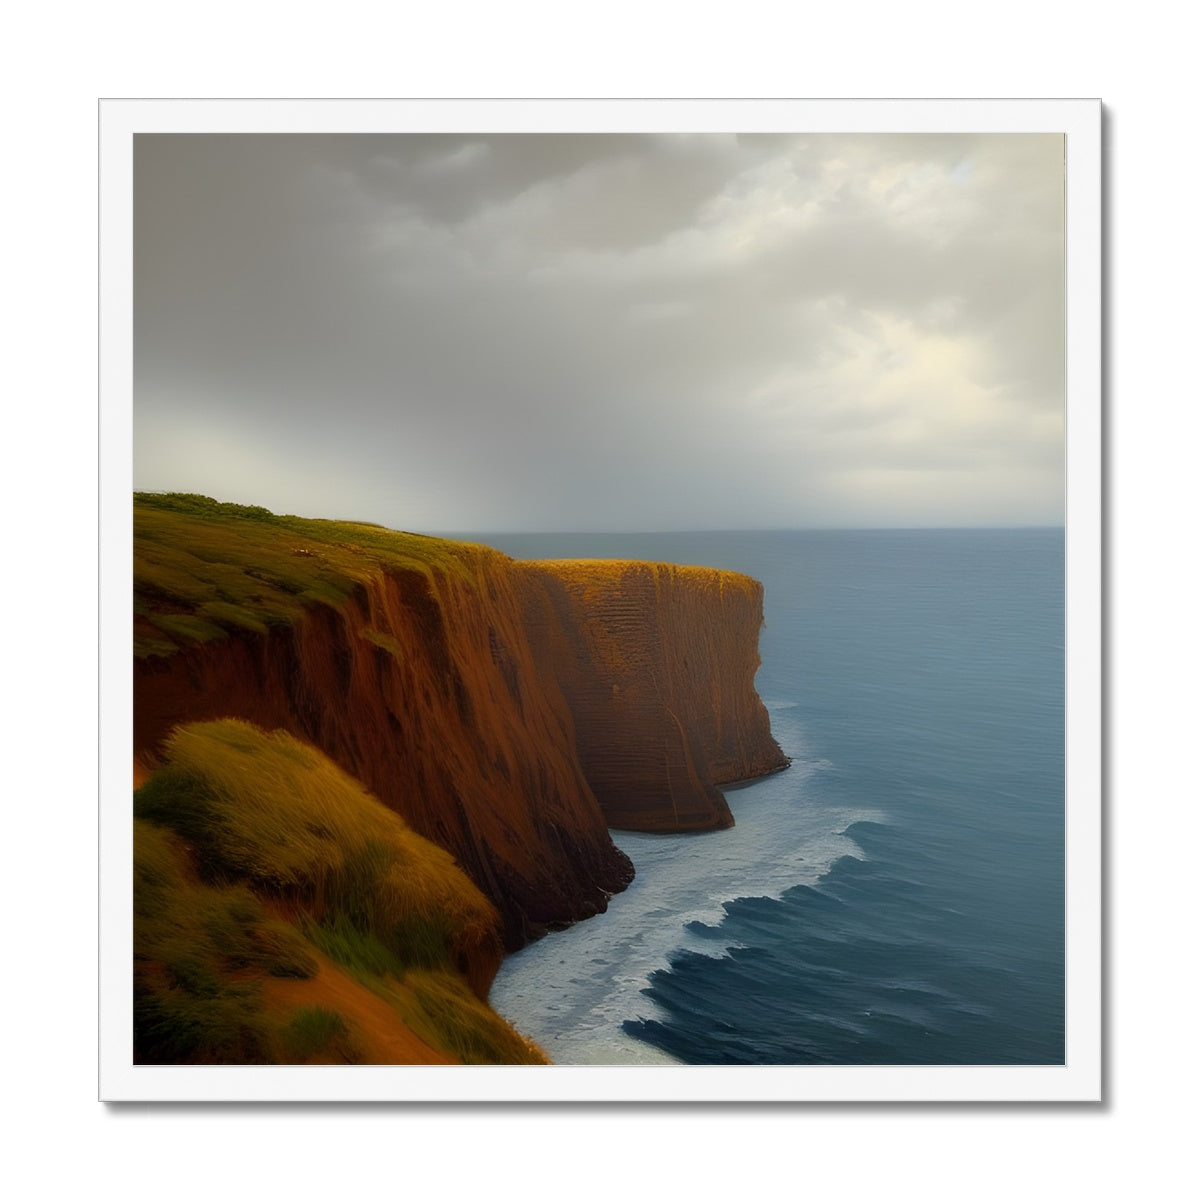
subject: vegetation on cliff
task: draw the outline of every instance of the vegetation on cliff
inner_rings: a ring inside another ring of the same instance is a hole
[[[164,746],[163,764],[135,794],[135,1053],[139,1062],[395,1062],[374,1038],[370,1015],[382,1000],[411,1040],[425,1045],[428,1061],[534,1063],[545,1058],[482,1003],[502,954],[499,914],[444,851],[420,837],[316,750],[281,732],[267,734],[241,721],[226,720],[178,728]]]
[[[241,630],[264,635],[270,628],[294,624],[311,605],[341,606],[374,575],[385,568],[471,579],[479,557],[496,553],[470,544],[390,530],[378,525],[277,515],[262,507],[219,502],[204,496],[181,493],[136,493],[134,509],[134,653],[137,658],[174,655],[180,648],[223,639]]]

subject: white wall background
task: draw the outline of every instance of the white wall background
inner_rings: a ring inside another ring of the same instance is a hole
[[[1050,1196],[1067,1191],[1179,1195],[1186,1179],[1195,1055],[1193,1009],[1195,781],[1191,766],[1197,643],[1191,569],[1197,427],[1192,347],[1197,263],[1190,40],[1170,4],[1151,0],[1114,21],[1091,5],[1025,0],[990,6],[943,2],[847,4],[819,13],[798,4],[659,4],[443,3],[435,17],[394,4],[345,3],[317,8],[275,1],[166,6],[114,0],[106,5],[23,6],[7,17],[3,116],[6,340],[4,606],[10,666],[5,842],[6,1173],[24,1194],[55,1195],[102,1188],[127,1196],[384,1195],[631,1195]],[[1080,1108],[572,1108],[105,1108],[95,1101],[95,294],[96,98],[102,96],[1096,97],[1108,102],[1109,313],[1109,871],[1108,1103]]]

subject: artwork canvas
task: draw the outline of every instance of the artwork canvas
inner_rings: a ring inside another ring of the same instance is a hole
[[[1097,1099],[1099,1094],[1099,105],[1094,102],[130,102],[102,105],[102,848],[102,1097],[108,1099]]]

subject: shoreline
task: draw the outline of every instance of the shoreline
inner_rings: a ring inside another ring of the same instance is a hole
[[[795,885],[816,883],[837,859],[862,852],[845,832],[852,822],[880,815],[869,811],[813,804],[805,783],[820,767],[792,760],[793,771],[779,769],[745,782],[737,791],[758,785],[760,792],[739,802],[735,826],[717,832],[719,845],[696,837],[666,837],[658,833],[612,830],[613,842],[635,863],[635,879],[626,891],[613,897],[607,911],[555,932],[504,958],[487,1000],[496,1012],[543,1048],[554,1063],[563,1065],[634,1064],[678,1065],[680,1061],[623,1029],[626,1021],[663,1020],[666,1014],[644,992],[655,972],[672,970],[672,961],[681,953],[719,959],[732,947],[718,934],[730,901],[749,896],[775,897]]]

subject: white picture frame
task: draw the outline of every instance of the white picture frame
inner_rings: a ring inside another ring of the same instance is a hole
[[[111,100],[100,107],[100,451],[101,756],[99,785],[100,875],[100,1099],[107,1101],[779,1101],[1099,1101],[1102,1081],[1101,776],[1101,109],[1099,100],[749,101],[353,101]],[[508,131],[872,132],[1044,132],[1064,134],[1066,150],[1066,293],[1067,297],[1066,544],[1067,654],[1066,693],[1066,1062],[1063,1066],[949,1067],[633,1067],[135,1067],[132,1056],[130,770],[132,727],[131,633],[128,620],[132,554],[129,506],[132,487],[132,146],[139,132],[295,132]]]

